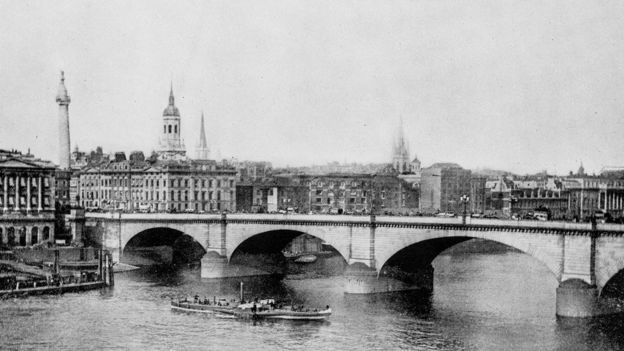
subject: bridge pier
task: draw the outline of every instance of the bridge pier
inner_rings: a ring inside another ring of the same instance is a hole
[[[433,291],[433,267],[430,265],[416,272],[396,274],[382,275],[378,274],[376,270],[363,266],[365,265],[356,264],[348,267],[344,274],[346,281],[344,290],[345,294],[380,294],[397,292],[418,290],[429,291]]]
[[[579,279],[570,279],[561,283],[557,289],[556,294],[556,315],[559,317],[591,317],[603,314],[607,312],[600,308],[598,290],[595,285],[591,285]]]
[[[218,253],[212,251],[205,254],[201,261],[201,278],[212,279],[232,278],[256,276],[270,275],[270,273],[256,268],[246,266],[230,264],[226,256],[219,255]]]

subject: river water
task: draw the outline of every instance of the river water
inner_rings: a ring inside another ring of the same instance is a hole
[[[188,268],[167,272],[148,270],[117,274],[114,288],[61,296],[44,296],[0,301],[0,349],[37,350],[344,350],[624,350],[624,317],[601,318],[593,321],[558,321],[555,315],[555,278],[545,267],[527,255],[514,252],[501,254],[440,255],[434,262],[435,274],[434,292],[428,296],[413,294],[388,297],[361,297],[345,296],[342,289],[343,279],[339,277],[316,279],[275,281],[256,279],[245,284],[246,297],[275,296],[312,306],[331,305],[334,312],[329,322],[257,322],[232,319],[210,314],[193,314],[171,311],[168,304],[171,297],[197,293],[201,296],[238,296],[238,281],[218,282],[201,281],[198,269]]]

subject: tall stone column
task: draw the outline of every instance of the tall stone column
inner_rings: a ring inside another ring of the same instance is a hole
[[[43,210],[42,205],[42,191],[43,193],[42,184],[42,177],[41,174],[38,178],[38,198],[37,202],[38,208],[38,212],[40,212]]]
[[[68,107],[71,101],[64,83],[64,72],[61,70],[61,78],[56,99],[59,106],[59,168],[63,170],[69,169],[70,165],[70,143],[69,122]]]
[[[19,184],[20,178],[19,176],[15,176],[15,185],[16,183],[15,190],[15,211],[19,211],[20,194],[19,193]]]
[[[4,192],[3,199],[3,212],[8,212],[8,175],[5,175],[4,177],[3,188]]]
[[[31,209],[31,177],[29,176],[25,179],[27,179],[27,183],[26,186],[27,192],[26,209],[27,213],[30,213]]]

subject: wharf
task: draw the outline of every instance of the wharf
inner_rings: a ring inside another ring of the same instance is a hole
[[[69,292],[77,292],[90,290],[103,288],[107,285],[105,281],[97,281],[95,282],[69,283],[56,286],[47,286],[18,289],[6,290],[0,290],[0,299],[12,297],[24,297],[32,295],[57,294],[61,294]]]

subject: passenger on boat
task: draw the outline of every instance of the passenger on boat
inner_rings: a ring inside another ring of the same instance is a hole
[[[194,303],[198,303],[199,299],[199,296],[196,294],[194,297]]]
[[[203,303],[206,305],[210,305],[210,301],[208,300],[206,296],[205,295]]]

